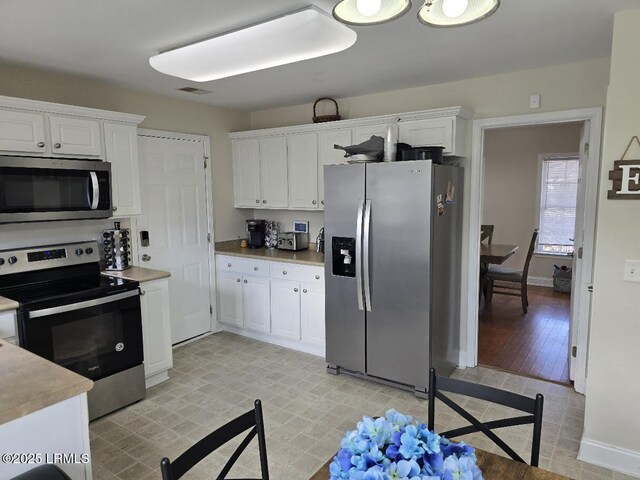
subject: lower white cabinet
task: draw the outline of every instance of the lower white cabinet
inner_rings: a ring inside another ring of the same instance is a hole
[[[324,355],[325,336],[324,267],[272,261],[255,260],[232,256],[216,255],[218,306],[218,321],[224,330],[317,355]]]
[[[15,344],[17,343],[16,338],[16,311],[15,310],[11,311],[0,312],[0,338]]]
[[[171,337],[171,329],[169,299],[169,286],[168,279],[162,279],[154,281],[145,282],[140,285],[141,294],[140,298],[142,318],[145,377],[147,381],[147,388],[168,379],[168,370],[173,367]]]

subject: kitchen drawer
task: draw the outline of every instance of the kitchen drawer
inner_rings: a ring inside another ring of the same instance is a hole
[[[12,311],[0,313],[0,338],[9,340],[16,336],[16,314]]]
[[[320,267],[278,262],[272,262],[270,266],[270,277],[275,278],[296,281],[303,283],[314,284],[324,284],[324,268]]]
[[[269,261],[259,260],[234,256],[216,255],[216,267],[219,272],[234,272],[265,276],[269,276]]]

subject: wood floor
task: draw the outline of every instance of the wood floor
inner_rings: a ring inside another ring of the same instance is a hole
[[[570,295],[553,292],[552,288],[529,286],[529,307],[526,316],[522,311],[520,298],[494,294],[491,304],[485,308],[484,302],[480,305],[479,320],[479,335],[478,356],[479,364],[515,373],[544,379],[569,385],[569,358],[568,351],[569,335]]]

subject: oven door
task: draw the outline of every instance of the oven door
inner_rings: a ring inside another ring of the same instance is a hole
[[[139,290],[131,291],[70,304],[35,310],[19,311],[19,346],[93,380],[97,380],[143,363],[143,348],[141,315]]]
[[[43,158],[19,157],[9,157],[0,157],[0,223],[79,219],[86,218],[107,218],[111,216],[111,188],[110,164],[106,162]]]

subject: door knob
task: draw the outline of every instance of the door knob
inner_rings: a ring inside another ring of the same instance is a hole
[[[307,293],[307,289],[303,289],[303,293]]]
[[[146,294],[146,292],[144,290],[140,289],[140,295],[142,296]]]
[[[298,288],[294,288],[294,292],[298,292]]]
[[[57,149],[61,148],[61,144],[59,143],[55,143],[54,146],[55,149]]]
[[[151,260],[151,256],[146,254],[143,254],[141,258],[143,260],[141,261],[147,262]]]
[[[245,285],[247,283],[249,282],[246,280],[244,280]]]
[[[38,142],[37,146],[40,148],[43,148],[45,145],[45,143],[41,141],[42,142]]]

